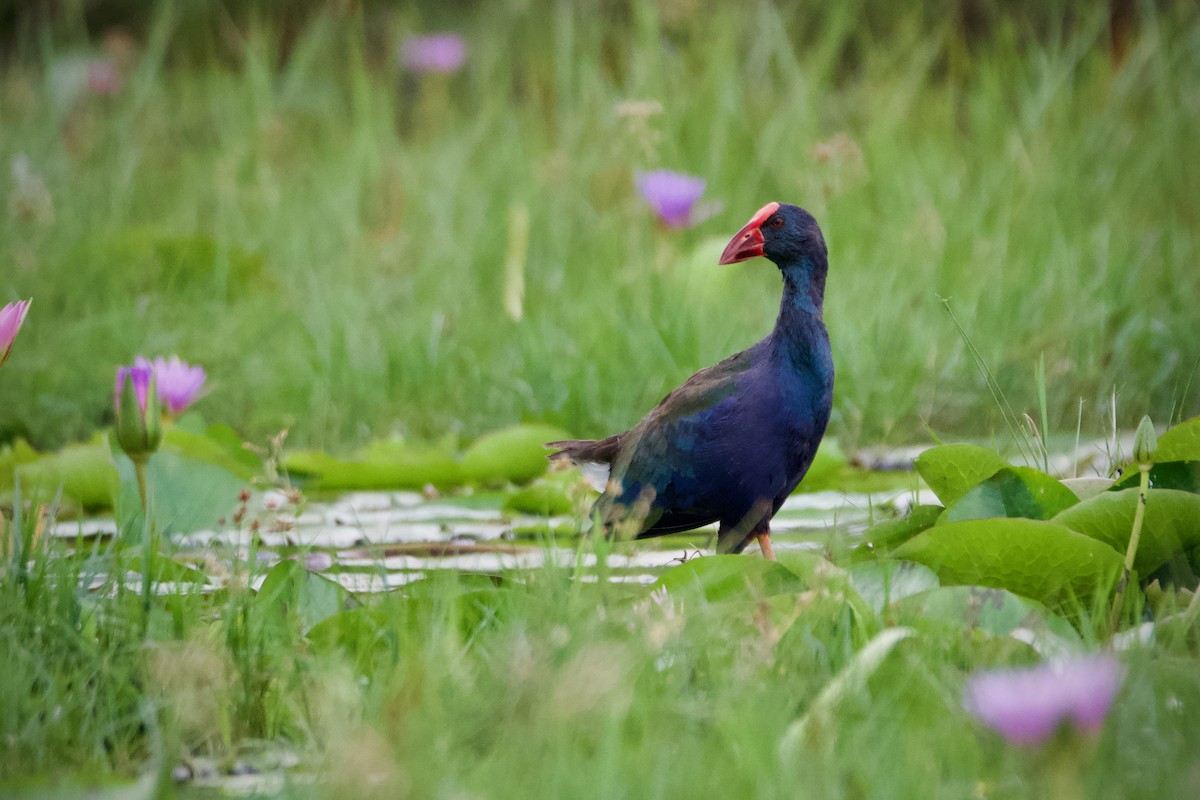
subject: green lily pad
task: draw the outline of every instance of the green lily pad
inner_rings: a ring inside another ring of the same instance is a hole
[[[15,473],[21,484],[23,493],[27,496],[39,493],[48,498],[54,496],[61,487],[63,495],[88,511],[98,511],[112,508],[119,478],[113,464],[109,446],[101,437],[86,444],[70,445],[55,453],[44,455],[16,467]]]
[[[299,480],[309,487],[328,490],[421,488],[428,484],[442,487],[459,485],[462,481],[462,469],[452,455],[436,450],[411,448],[392,452],[387,458],[367,461],[342,460],[319,451],[293,451],[286,456],[284,464],[290,476]]]
[[[759,558],[744,557],[739,555],[714,555],[690,560],[663,573],[654,585],[653,589],[664,589],[670,593],[701,592],[708,601],[716,601],[728,598],[744,597],[748,592],[759,597],[804,590],[804,581],[796,574],[778,563]]]
[[[926,483],[946,506],[950,506],[970,489],[1008,465],[1001,457],[991,450],[979,446],[958,444],[938,446],[925,451],[914,460],[915,468]]]
[[[566,471],[547,475],[510,494],[505,501],[502,508],[506,512],[528,514],[540,516],[557,516],[569,514],[575,509],[570,494],[581,478],[577,471]]]
[[[1149,471],[1149,484],[1150,488],[1171,489],[1200,494],[1200,460],[1195,461],[1171,461],[1153,464]],[[1140,487],[1140,470],[1135,466],[1126,471],[1125,475],[1111,487],[1111,492]]]
[[[875,550],[886,550],[897,547],[917,534],[935,525],[945,510],[942,506],[930,505],[920,505],[913,508],[907,516],[901,519],[890,520],[874,525],[865,532],[864,537],[869,548]]]
[[[1168,430],[1159,438],[1155,456],[1156,461],[1200,461],[1200,415],[1182,422]]]
[[[464,454],[461,461],[463,474],[467,480],[485,482],[521,482],[528,481],[545,473],[548,467],[546,442],[568,438],[568,434],[560,428],[547,425],[515,425],[488,434],[475,441]]]
[[[971,584],[1002,588],[1052,606],[1067,602],[1074,598],[1087,602],[1098,591],[1107,592],[1122,569],[1123,559],[1112,547],[1055,522],[1015,518],[998,518],[956,522],[935,526],[913,538],[894,553],[897,557],[922,563],[933,569],[945,584]]]
[[[922,620],[930,620],[968,629],[979,630],[994,636],[1007,636],[1020,629],[1025,629],[1036,635],[1041,632],[1047,632],[1064,644],[1079,642],[1079,634],[1068,621],[1050,612],[1044,605],[1002,589],[977,586],[953,586],[940,588],[903,598],[896,606],[900,622],[913,625]]]
[[[147,502],[157,531],[164,536],[186,533],[217,527],[221,518],[229,516],[237,505],[240,492],[248,486],[241,478],[217,465],[168,450],[151,455],[146,467]],[[120,482],[115,511],[118,530],[127,541],[139,541],[145,526],[134,465],[114,444],[110,457],[110,466],[115,463]]]
[[[338,583],[308,570],[298,561],[287,560],[275,565],[266,576],[254,600],[254,611],[264,625],[287,625],[297,623],[305,633],[321,622],[347,609],[351,601],[350,593]]]
[[[1134,566],[1138,573],[1144,576],[1155,570],[1177,553],[1186,552],[1200,545],[1200,495],[1169,489],[1150,489],[1147,495],[1143,524]],[[1138,501],[1139,489],[1125,489],[1117,492],[1106,492],[1067,510],[1055,517],[1055,522],[1105,543],[1118,552],[1124,553],[1128,545]]]
[[[885,559],[853,564],[848,570],[851,585],[878,616],[885,608],[907,597],[934,589],[940,585],[936,574],[926,566],[914,562]]]
[[[1003,467],[966,492],[948,507],[937,524],[947,524],[955,521],[1001,517],[1018,517],[1046,520],[1080,501],[1073,492],[1049,475],[1028,467]]]
[[[170,452],[214,464],[246,481],[251,480],[257,472],[256,464],[252,466],[241,459],[235,458],[229,451],[224,443],[210,438],[205,435],[200,435],[172,426],[166,426],[164,430],[164,434],[160,452]]]
[[[39,455],[23,438],[18,438],[12,444],[0,447],[0,490],[14,487],[14,478],[17,467],[23,464],[29,463],[38,459]]]

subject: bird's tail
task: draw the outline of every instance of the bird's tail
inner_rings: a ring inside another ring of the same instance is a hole
[[[587,481],[599,491],[605,491],[611,470],[611,465],[619,449],[619,436],[612,436],[601,440],[564,440],[546,443],[546,447],[556,449],[546,457],[554,464],[574,464],[582,470]]]

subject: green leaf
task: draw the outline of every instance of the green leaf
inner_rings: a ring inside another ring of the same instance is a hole
[[[942,502],[949,506],[974,486],[1009,465],[992,450],[972,445],[939,445],[926,451],[913,461],[917,471]]]
[[[90,443],[70,445],[55,453],[41,456],[35,460],[17,466],[15,472],[26,495],[36,492],[52,497],[61,487],[64,495],[86,510],[95,511],[111,508],[117,491],[117,472],[114,468],[109,445],[100,438]]]
[[[394,449],[387,457],[366,461],[341,460],[319,451],[294,451],[286,455],[284,463],[289,474],[310,487],[331,490],[409,488],[420,488],[430,484],[441,487],[454,486],[462,483],[462,470],[453,456],[440,451],[414,448]]]
[[[977,586],[956,586],[939,588],[904,598],[897,605],[898,619],[905,624],[916,624],[920,621],[927,620],[973,630],[977,629],[993,636],[1007,636],[1020,629],[1026,629],[1036,637],[1044,632],[1050,634],[1049,638],[1066,644],[1079,642],[1078,633],[1068,621],[1052,613],[1042,604],[1002,589]]]
[[[885,608],[909,596],[930,590],[939,586],[937,575],[926,566],[914,562],[882,559],[852,565],[848,569],[851,585],[878,616]]]
[[[739,555],[715,555],[692,559],[663,573],[654,585],[654,589],[664,589],[670,593],[701,592],[708,601],[716,601],[728,598],[744,597],[748,592],[757,597],[804,590],[804,581],[796,574],[778,563],[759,558],[744,557]]]
[[[464,475],[468,480],[486,482],[524,482],[543,474],[548,467],[546,442],[570,438],[566,432],[556,427],[547,425],[515,425],[486,435],[477,440],[463,455],[461,464]]]
[[[298,561],[286,560],[277,564],[270,570],[259,589],[254,601],[254,611],[265,624],[278,624],[287,625],[291,621],[298,624],[304,633],[323,621],[347,609],[351,599],[350,593],[338,583],[308,570]]]
[[[1155,457],[1157,461],[1165,462],[1172,461],[1200,461],[1200,415],[1178,424],[1167,431],[1159,438]]]
[[[158,531],[165,536],[215,528],[220,519],[231,514],[246,483],[237,476],[214,464],[169,451],[163,451],[151,456],[146,466],[146,478],[149,508]],[[117,447],[110,455],[120,477],[120,488],[115,513],[118,529],[127,541],[138,541],[145,528],[134,465]]]
[[[906,518],[887,521],[874,525],[865,532],[864,538],[873,550],[885,550],[897,547],[912,537],[934,525],[945,510],[942,506],[930,505],[920,505],[913,508]]]
[[[1200,494],[1200,460],[1196,461],[1173,461],[1153,464],[1149,471],[1149,484],[1151,488],[1170,489]],[[1119,491],[1130,488],[1140,488],[1140,469],[1133,465],[1125,474],[1121,480],[1112,485],[1111,491]]]
[[[1054,522],[1014,518],[999,518],[956,522],[934,527],[918,535],[895,552],[897,557],[924,563],[934,570],[945,584],[974,584],[1005,589],[1050,605],[1064,603],[1074,598],[1087,602],[1098,590],[1106,593],[1122,569],[1123,557],[1109,546]]]
[[[1200,545],[1200,495],[1168,489],[1150,489],[1147,495],[1143,524],[1134,566],[1140,575],[1148,575],[1180,551],[1187,551]],[[1105,543],[1123,555],[1127,547],[1137,506],[1139,490],[1133,488],[1115,492],[1106,492],[1067,510],[1055,517],[1055,522]]]
[[[570,514],[575,507],[569,494],[581,478],[577,472],[568,471],[546,476],[510,494],[503,504],[503,511],[543,516],[554,516]]]
[[[20,465],[32,462],[39,458],[38,453],[22,438],[17,438],[12,444],[0,447],[0,489],[13,488],[16,470]]]
[[[1075,494],[1051,476],[1030,467],[1004,467],[969,490],[947,508],[937,524],[945,524],[962,520],[1001,517],[1020,517],[1044,520],[1079,502]]]
[[[216,465],[246,481],[251,480],[257,472],[257,460],[248,464],[244,459],[236,458],[227,449],[226,443],[215,440],[205,435],[198,435],[174,426],[167,426],[164,431],[163,442],[159,452],[170,452]]]

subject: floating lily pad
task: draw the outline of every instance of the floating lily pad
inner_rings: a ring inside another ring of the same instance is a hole
[[[62,489],[63,495],[89,511],[111,509],[117,489],[118,477],[113,464],[109,445],[100,437],[86,444],[70,445],[55,453],[48,454],[17,466],[15,472],[21,483],[23,493],[27,496],[39,493],[48,499]]]
[[[515,425],[483,436],[468,448],[461,460],[463,475],[468,480],[486,482],[522,482],[530,480],[546,472],[548,465],[545,442],[570,438],[566,432],[556,427],[547,425]]]
[[[714,601],[747,595],[765,596],[803,590],[805,586],[804,581],[792,571],[777,563],[758,558],[751,558],[738,555],[716,555],[692,559],[666,571],[654,584],[655,589],[664,589],[671,593],[701,592],[707,600]]]
[[[962,520],[1001,517],[1018,517],[1046,520],[1080,501],[1075,494],[1051,476],[1030,467],[1004,467],[968,490],[948,507],[937,523],[944,524]]]
[[[917,534],[933,526],[938,520],[945,510],[942,506],[930,505],[920,505],[913,508],[907,516],[901,519],[891,520],[874,525],[865,532],[864,537],[873,550],[884,550],[897,547]]]
[[[214,464],[167,450],[153,454],[146,465],[146,480],[149,506],[157,531],[163,535],[183,534],[217,527],[221,518],[229,516],[237,505],[239,493],[248,485],[240,477]],[[118,531],[129,541],[139,541],[145,528],[134,465],[115,445],[110,454],[110,468],[115,461],[120,484],[115,511]]]
[[[919,562],[931,567],[945,584],[972,584],[1002,588],[1049,605],[1056,605],[1076,598],[1086,602],[1098,591],[1107,592],[1122,569],[1122,556],[1110,546],[1055,522],[1015,518],[999,518],[962,521],[935,526],[913,538],[895,552],[897,557]]]
[[[512,512],[542,516],[557,516],[571,513],[575,507],[569,494],[580,478],[578,472],[563,472],[548,475],[512,493],[505,501],[502,508],[506,512]]]
[[[915,468],[927,484],[945,505],[950,506],[970,489],[1008,465],[1002,458],[993,451],[979,446],[958,444],[938,446],[925,451],[914,460]]]
[[[1200,461],[1200,416],[1182,422],[1168,430],[1159,438],[1155,456],[1156,460],[1165,462],[1172,461]]]
[[[324,620],[347,609],[351,600],[349,592],[338,583],[310,571],[301,562],[288,560],[275,565],[266,576],[255,597],[253,611],[265,626],[298,624],[305,633]]]
[[[939,581],[935,573],[927,566],[914,562],[889,559],[881,559],[852,565],[848,571],[851,584],[864,601],[879,615],[885,608],[907,597],[939,587]]]
[[[284,463],[290,476],[299,480],[309,487],[327,490],[420,488],[430,484],[441,487],[459,485],[462,481],[462,469],[453,456],[440,451],[415,448],[394,452],[386,459],[365,461],[342,460],[319,451],[295,451],[288,454]]]
[[[1009,636],[1019,629],[1026,629],[1034,635],[1046,630],[1065,643],[1075,643],[1079,641],[1078,633],[1065,619],[1053,614],[1042,604],[1002,589],[977,586],[953,586],[940,588],[903,598],[897,605],[901,621],[912,625],[921,620],[931,620],[969,629],[977,629],[994,636]]]
[[[1200,546],[1200,495],[1168,489],[1151,489],[1148,493],[1140,538],[1134,565],[1139,574],[1145,576],[1159,567],[1175,554]],[[1114,492],[1106,492],[1067,510],[1055,517],[1055,522],[1103,542],[1123,554],[1127,548],[1137,507],[1139,490],[1132,488]]]
[[[1200,460],[1194,461],[1172,461],[1153,464],[1149,471],[1149,487],[1159,489],[1171,489],[1200,494]],[[1140,486],[1140,471],[1136,466],[1127,470],[1123,478],[1112,486],[1112,491],[1119,491]]]

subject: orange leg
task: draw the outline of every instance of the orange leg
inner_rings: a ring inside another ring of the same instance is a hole
[[[772,545],[769,531],[766,531],[755,534],[755,535],[764,557],[769,560],[773,561],[777,560]]]

